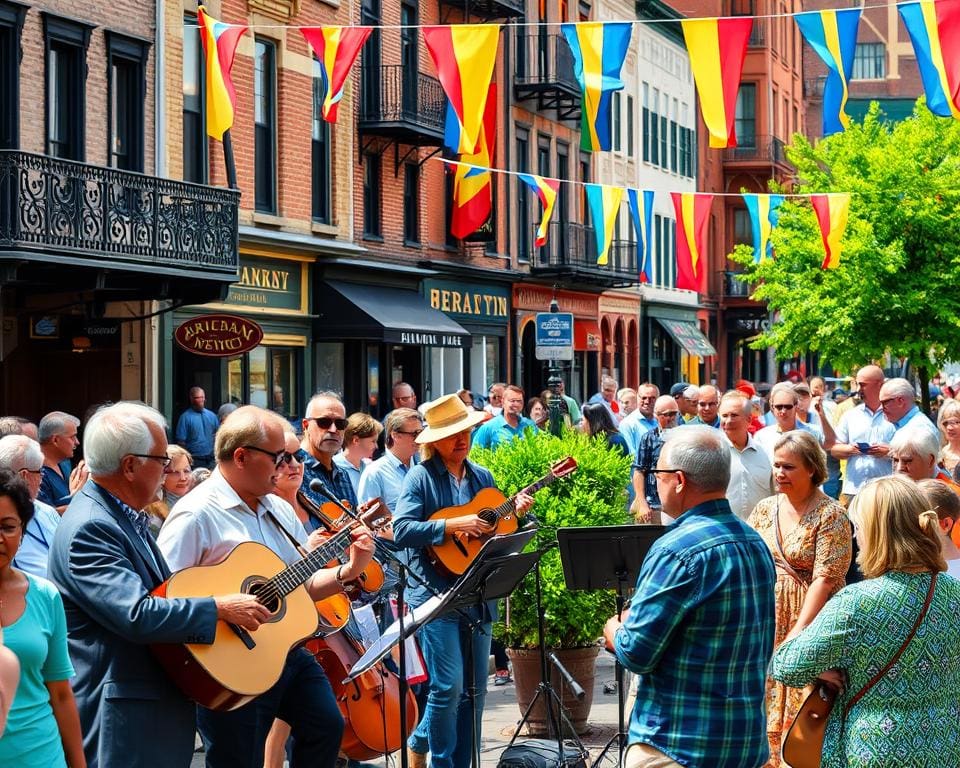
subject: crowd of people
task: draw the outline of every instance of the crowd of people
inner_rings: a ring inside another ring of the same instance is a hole
[[[899,765],[960,765],[960,653],[951,639],[960,629],[960,489],[954,477],[960,458],[960,401],[944,399],[935,424],[917,406],[914,385],[867,364],[854,376],[855,391],[832,396],[822,379],[784,381],[766,389],[741,380],[730,392],[680,381],[665,394],[648,382],[633,390],[604,375],[599,392],[580,404],[560,388],[529,398],[516,384],[494,383],[483,398],[465,389],[421,405],[411,385],[397,381],[384,419],[347,411],[339,394],[324,391],[311,398],[298,425],[259,407],[227,404],[214,414],[197,386],[173,430],[158,412],[140,403],[106,404],[81,419],[55,410],[35,424],[13,416],[0,418],[0,725],[0,764],[23,766],[189,766],[199,732],[208,766],[336,766],[345,723],[329,680],[311,651],[292,648],[273,687],[231,711],[194,705],[166,674],[149,648],[156,644],[212,644],[225,622],[250,638],[276,611],[246,591],[212,597],[166,599],[153,594],[175,571],[222,563],[241,542],[258,542],[291,566],[352,520],[327,501],[332,497],[359,514],[379,503],[393,513],[392,525],[376,532],[356,525],[343,558],[311,575],[302,586],[315,603],[346,593],[376,560],[387,575],[384,591],[357,597],[356,610],[370,603],[382,624],[390,622],[398,556],[412,573],[405,599],[415,609],[454,581],[427,552],[448,538],[488,536],[493,527],[476,513],[435,519],[436,511],[467,503],[495,482],[489,470],[467,458],[473,445],[493,449],[550,427],[551,413],[634,461],[623,499],[636,523],[666,525],[643,564],[630,606],[603,630],[608,646],[638,678],[628,740],[627,766],[780,766],[782,743],[804,699],[804,686],[819,678],[841,692],[827,730],[822,765],[874,766],[896,753]],[[418,634],[428,679],[418,694],[422,711],[406,743],[412,768],[466,768],[481,724],[491,648],[497,660],[494,685],[511,680],[503,651],[490,641],[498,606],[492,602],[427,624]],[[535,501],[521,493],[514,501],[522,513]],[[883,676],[877,670],[897,651],[897,664]]]

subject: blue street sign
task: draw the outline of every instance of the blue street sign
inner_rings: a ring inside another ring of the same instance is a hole
[[[574,319],[572,313],[538,313],[536,316],[535,357],[540,360],[573,360]]]

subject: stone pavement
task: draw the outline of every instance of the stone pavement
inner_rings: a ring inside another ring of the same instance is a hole
[[[522,715],[517,706],[514,684],[496,687],[491,676],[488,680],[488,689],[483,721],[483,738],[481,746],[481,768],[495,768],[503,751],[509,742]],[[617,731],[617,696],[615,688],[609,693],[604,693],[604,687],[615,682],[615,671],[613,657],[605,652],[600,652],[597,662],[594,697],[588,724],[588,730],[580,739],[590,752],[589,766],[607,742]],[[380,768],[396,768],[399,764],[399,757],[390,760],[391,766],[384,766],[384,759],[363,764]],[[616,765],[616,750],[614,745],[601,765],[611,768]],[[196,752],[191,768],[204,768],[203,753]]]

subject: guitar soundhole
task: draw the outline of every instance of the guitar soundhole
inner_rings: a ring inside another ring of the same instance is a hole
[[[256,596],[265,607],[273,614],[277,614],[282,607],[282,601],[281,596],[277,594],[275,588],[262,578],[250,578],[245,581],[242,587],[242,592]]]
[[[478,515],[484,522],[491,525],[496,524],[497,520],[497,515],[493,510],[489,509],[484,509],[479,512]]]

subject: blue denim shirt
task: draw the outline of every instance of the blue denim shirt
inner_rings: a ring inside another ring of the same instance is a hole
[[[444,520],[432,521],[428,519],[434,512],[461,503],[454,495],[449,473],[440,456],[436,455],[408,471],[394,514],[393,523],[395,545],[406,550],[409,569],[439,593],[446,590],[455,582],[436,570],[430,563],[425,549],[427,545],[438,545],[444,541]],[[492,474],[486,469],[467,460],[465,477],[471,499],[484,488],[495,487]],[[423,603],[432,596],[428,589],[414,582],[405,596],[410,606],[415,607]]]

